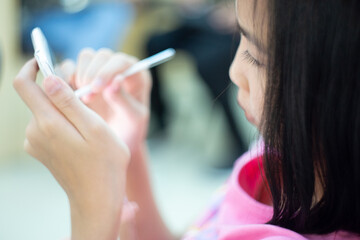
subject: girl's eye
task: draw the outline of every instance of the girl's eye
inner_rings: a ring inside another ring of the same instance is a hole
[[[245,60],[251,64],[256,65],[254,66],[260,67],[263,65],[251,55],[248,51],[247,49],[246,51],[245,51],[240,55],[242,55],[244,60]]]

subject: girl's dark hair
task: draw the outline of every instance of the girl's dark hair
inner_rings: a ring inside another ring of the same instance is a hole
[[[281,226],[302,233],[324,234],[340,230],[360,233],[360,0],[268,0],[269,18],[269,61],[262,129],[265,145],[264,159],[266,175],[273,199],[274,209],[273,219],[268,223]],[[320,191],[319,199],[315,199],[315,187],[318,183]]]

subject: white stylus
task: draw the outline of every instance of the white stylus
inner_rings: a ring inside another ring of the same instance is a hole
[[[174,49],[170,48],[143,60],[142,60],[135,64],[123,73],[116,76],[115,77],[114,79],[119,78],[124,79],[130,76],[139,72],[156,66],[168,61],[169,60],[173,58],[176,52]],[[75,91],[75,95],[80,98],[89,94],[92,93],[93,86],[94,85],[90,84]]]

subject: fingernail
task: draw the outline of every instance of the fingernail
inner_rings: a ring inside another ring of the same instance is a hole
[[[54,76],[50,76],[45,80],[44,85],[45,91],[49,94],[53,94],[60,90],[62,86],[58,79]]]

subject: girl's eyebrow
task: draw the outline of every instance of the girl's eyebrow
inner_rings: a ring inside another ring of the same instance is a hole
[[[254,35],[249,33],[249,31],[245,30],[246,29],[239,24],[241,23],[238,23],[238,28],[241,34],[258,48],[261,52],[265,54],[266,52],[265,47],[263,45]]]

